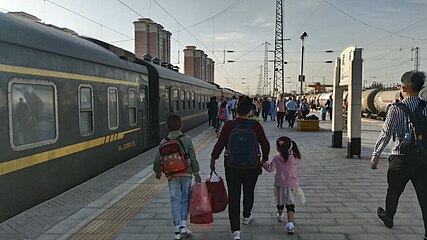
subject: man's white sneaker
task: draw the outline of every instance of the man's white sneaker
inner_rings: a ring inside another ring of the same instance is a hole
[[[248,224],[254,219],[252,215],[247,218],[243,217],[242,224],[247,225]]]
[[[175,232],[174,235],[174,240],[180,240],[181,239],[181,235],[180,232]]]
[[[284,218],[283,213],[281,216],[278,211],[277,213],[276,211],[276,216],[279,223],[282,223],[284,220]]]
[[[294,224],[292,222],[288,222],[286,226],[287,230],[287,233],[290,234],[294,234],[294,230],[295,232],[294,228]]]
[[[234,231],[232,234],[233,240],[240,240],[240,231]]]
[[[190,230],[186,227],[182,226],[180,229],[180,233],[185,235],[189,235],[192,234],[192,231]]]

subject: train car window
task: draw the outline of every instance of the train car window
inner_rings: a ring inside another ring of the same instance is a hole
[[[178,95],[179,91],[176,89],[174,89],[173,92],[173,104],[174,110],[175,112],[179,111],[179,95],[178,97],[179,93]]]
[[[117,88],[113,87],[109,87],[108,90],[108,97],[107,95],[108,103],[108,126],[110,130],[114,130],[118,128],[119,124],[119,120],[118,103],[118,92]]]
[[[186,109],[185,100],[185,91],[183,90],[181,90],[180,95],[181,100],[182,104],[182,110],[185,110]]]
[[[186,100],[187,98],[188,105],[188,109],[191,109],[191,95],[190,91],[187,91]]]
[[[201,101],[201,97],[199,94],[198,99],[198,107],[200,111],[201,109],[201,103],[202,105]]]
[[[57,142],[59,134],[57,103],[57,90],[55,84],[50,82],[22,79],[12,79],[9,83],[9,116],[10,140],[12,148],[18,151],[37,147]]]
[[[206,104],[207,96],[203,96],[203,109],[206,109]]]
[[[136,93],[135,89],[129,89],[129,95],[128,93],[129,99],[129,123],[132,127],[133,126],[137,124],[137,102]],[[144,97],[145,99],[145,95],[144,93]],[[142,93],[140,96],[141,97]]]
[[[78,92],[79,96],[78,95],[79,101],[79,126],[80,134],[83,136],[91,135],[93,133],[94,127],[94,115],[93,94],[93,90],[91,86],[89,85],[80,85],[79,88]]]
[[[197,108],[196,107],[195,94],[195,93],[193,90],[191,93],[191,99],[193,103],[193,109]]]

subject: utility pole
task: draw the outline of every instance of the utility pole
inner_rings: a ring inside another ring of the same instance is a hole
[[[284,78],[284,47],[283,49],[284,37],[283,4],[283,0],[276,0],[276,14],[275,37],[275,48],[274,71],[273,95],[276,97],[280,94],[284,94],[284,85],[285,87]]]
[[[309,35],[305,32],[301,35],[300,39],[302,40],[301,57],[301,70],[298,81],[300,81],[300,98],[302,101],[303,95],[303,82],[305,81],[305,77],[303,73],[304,54],[304,39]]]
[[[271,44],[266,41],[264,44],[265,46],[264,64],[264,84],[263,95],[268,96],[266,95],[271,95],[270,82],[268,76],[268,45],[270,45]]]

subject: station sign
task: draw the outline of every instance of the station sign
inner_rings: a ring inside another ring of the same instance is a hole
[[[348,47],[348,48],[341,52],[340,57],[341,62],[340,71],[340,77],[339,86],[348,86],[348,85],[350,82],[351,66],[352,56],[355,50],[355,47]]]
[[[348,48],[341,52],[340,57],[341,62],[340,71],[340,77],[339,86],[347,86],[350,82],[351,73],[352,69],[352,62],[356,59],[361,59],[362,57],[362,53],[360,48],[358,49],[355,47],[348,47]]]

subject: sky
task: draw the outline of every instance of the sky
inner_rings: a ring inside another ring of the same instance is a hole
[[[215,82],[224,87],[228,87],[244,93],[256,94],[259,76],[265,57],[265,42],[269,43],[268,61],[274,60],[274,48],[276,0],[97,0],[0,0],[0,12],[23,11],[36,16],[46,23],[71,29],[82,35],[99,39],[130,51],[134,52],[134,29],[133,22],[142,17],[149,17],[172,33],[171,62],[183,69],[183,48],[192,45],[202,50],[215,61]],[[334,63],[325,63],[325,61],[334,61],[344,49],[350,46],[356,46],[363,49],[363,82],[367,86],[374,82],[386,84],[398,83],[402,74],[406,71],[414,69],[414,48],[418,46],[420,58],[420,70],[424,70],[427,65],[425,50],[427,43],[427,0],[284,0],[284,38],[289,40],[285,41],[285,91],[296,91],[298,85],[297,78],[300,72],[301,50],[301,34],[306,31],[308,35],[304,42],[304,72],[306,83],[317,82],[332,84]],[[274,79],[273,63],[269,62],[268,78]]]

